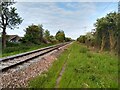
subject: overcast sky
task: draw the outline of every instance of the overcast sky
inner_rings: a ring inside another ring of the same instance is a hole
[[[52,35],[55,35],[56,33],[59,29],[64,31],[67,37],[71,37],[71,38],[75,39],[81,35],[83,35],[87,32],[92,31],[90,30],[95,28],[94,27],[93,25],[96,21],[96,19],[104,16],[108,13],[110,12],[117,11],[118,7],[117,2],[18,2],[14,5],[17,9],[17,11],[22,18],[24,19],[21,25],[19,25],[19,29],[11,30],[7,29],[7,34],[12,34],[10,35],[16,34],[20,36],[24,36],[25,33],[24,30],[28,26],[32,24],[42,24],[44,29],[48,29]]]

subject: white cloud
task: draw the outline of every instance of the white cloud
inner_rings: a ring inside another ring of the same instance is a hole
[[[88,26],[89,26],[90,22],[87,20],[91,17],[88,17],[94,15],[95,12],[96,14],[96,8],[95,4],[91,2],[87,3],[65,3],[65,5],[66,6],[64,7],[60,7],[59,8],[58,3],[53,2],[49,3],[41,3],[23,2],[17,2],[15,6],[18,10],[18,12],[23,19],[24,19],[23,23],[19,26],[20,28],[13,31],[9,30],[7,31],[9,35],[10,34],[17,34],[21,36],[22,36],[26,33],[22,30],[24,29],[28,26],[32,24],[43,24],[43,27],[46,29],[50,30],[51,34],[55,35],[56,32],[60,29],[64,30],[67,36],[71,37],[75,39],[75,38],[79,37],[79,35],[87,33],[85,32],[87,31],[90,31],[91,29],[92,28],[87,28],[87,30],[85,31],[83,27]],[[68,10],[65,8],[66,7],[75,9],[77,10]]]
[[[84,31],[80,29],[80,28],[85,26],[87,23],[87,18],[89,13],[93,13],[95,8],[93,4],[91,3],[88,4],[88,3],[81,4],[80,3],[72,5],[72,3],[66,3],[65,5],[68,7],[72,8],[76,7],[77,9],[76,11],[68,10],[67,10],[63,8],[58,7],[56,3],[17,3],[16,6],[18,9],[19,14],[23,17],[24,21],[23,22],[19,27],[20,27],[19,30],[12,31],[8,31],[8,34],[13,34],[15,33],[22,36],[24,35],[24,33],[23,29],[25,29],[28,25],[35,24],[43,24],[44,28],[50,30],[51,34],[55,35],[56,32],[60,29],[64,30],[67,36],[74,38],[77,38],[79,35],[84,33]],[[82,5],[80,6],[78,5]],[[82,10],[81,9],[82,6]],[[89,9],[91,10],[88,10]]]

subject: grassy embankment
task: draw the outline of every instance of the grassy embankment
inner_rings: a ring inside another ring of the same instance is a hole
[[[73,43],[72,45],[59,56],[57,61],[54,62],[52,66],[49,70],[48,72],[45,72],[39,76],[35,77],[34,79],[29,82],[29,87],[34,88],[54,88],[56,85],[56,81],[58,77],[60,72],[61,72],[62,66],[63,66],[65,61],[66,61],[66,65],[65,70],[62,75],[61,79],[58,86],[60,87],[58,88],[117,88],[118,86],[118,60],[116,56],[110,54],[105,52],[101,53],[99,53],[91,51],[84,46],[77,43]],[[68,57],[69,55],[69,59]]]
[[[52,44],[44,44],[38,45],[32,44],[28,45],[30,44],[10,44],[12,45],[7,45],[9,46],[5,48],[2,52],[2,56],[0,57],[4,57],[13,55],[22,53],[34,50],[38,49],[49,46],[54,45]]]

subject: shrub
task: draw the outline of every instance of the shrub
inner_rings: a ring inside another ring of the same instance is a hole
[[[16,43],[10,42],[6,42],[7,47],[15,47],[20,45],[20,43]]]
[[[81,47],[80,49],[80,53],[85,53],[89,50],[85,47]]]

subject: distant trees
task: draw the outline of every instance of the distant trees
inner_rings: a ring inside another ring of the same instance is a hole
[[[64,42],[65,40],[65,36],[64,31],[61,30],[60,32],[60,30],[56,33],[55,38],[60,42]]]
[[[100,48],[100,51],[106,50],[110,50],[111,52],[116,51],[118,52],[120,49],[119,50],[120,42],[120,14],[119,14],[115,12],[114,13],[110,13],[106,15],[106,16],[99,19],[98,18],[95,24],[95,28],[96,27],[95,31],[92,35],[92,32],[90,37],[90,34],[88,34],[84,36],[80,36],[77,40],[83,43],[87,42],[89,39],[89,41],[94,43],[94,46],[96,46]],[[91,45],[90,43],[89,45]]]
[[[54,43],[67,41],[65,42],[70,41],[73,39],[66,37],[65,38],[65,34],[64,31],[58,31],[55,36],[51,35],[50,36],[50,31],[49,30],[45,30],[43,29],[43,25],[35,25],[33,24],[29,26],[24,30],[25,32],[25,34],[22,40],[22,43],[29,43],[33,44],[31,43],[35,44],[48,43]]]
[[[17,25],[21,24],[23,20],[22,19],[16,11],[17,9],[14,7],[9,7],[15,3],[10,1],[10,0],[7,2],[7,0],[6,1],[2,0],[1,0],[0,5],[0,13],[1,11],[0,16],[0,27],[2,30],[2,47],[5,48],[6,46],[6,29],[7,27],[11,29],[14,29]]]
[[[86,36],[85,35],[81,35],[81,36],[77,38],[77,42],[78,41],[81,43],[85,43],[86,39]]]
[[[73,40],[69,37],[65,37],[65,41],[68,42]]]
[[[55,37],[56,36],[50,35],[50,42],[53,43],[57,43],[57,41]]]
[[[88,46],[94,46],[95,42],[94,32],[93,34],[93,32],[89,32],[85,35],[81,35],[78,39],[77,37],[77,41],[80,41],[78,42],[83,43],[87,45]]]

